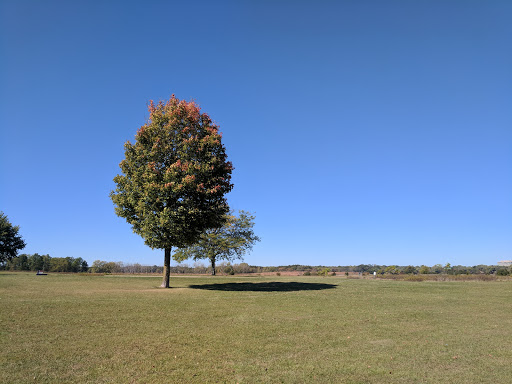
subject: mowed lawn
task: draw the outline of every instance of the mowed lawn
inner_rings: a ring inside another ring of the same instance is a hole
[[[33,273],[0,273],[0,362],[0,382],[5,383],[455,383],[512,383],[512,281],[494,282],[418,282],[344,279],[340,277],[171,277],[171,289],[159,289],[160,277],[59,275],[37,276]]]

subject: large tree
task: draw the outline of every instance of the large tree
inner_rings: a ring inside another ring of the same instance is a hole
[[[116,214],[124,218],[132,225],[133,231],[142,237],[147,245],[154,249],[164,249],[164,275],[162,287],[169,288],[170,262],[172,247],[185,247],[195,242],[206,229],[222,227],[229,209],[224,195],[232,189],[231,178],[232,164],[228,161],[218,128],[206,113],[202,113],[196,103],[179,100],[173,95],[167,102],[149,103],[149,121],[139,129],[136,135],[134,144],[127,142],[125,146],[125,159],[119,164],[123,173],[114,178],[117,187],[110,195],[115,205]]]
[[[254,234],[254,216],[247,212],[240,210],[238,217],[233,214],[226,215],[226,219],[225,224],[221,227],[215,228],[211,228],[201,235],[198,241],[190,246],[178,249],[172,257],[177,261],[182,261],[191,257],[195,260],[204,259],[209,259],[212,270],[212,275],[215,275],[215,270],[216,262],[220,260],[227,260],[242,259],[245,254],[251,251],[255,242],[260,241],[260,238]]]
[[[0,211],[0,263],[11,259],[17,256],[19,250],[23,249],[26,245],[23,239],[19,234],[19,226],[13,226],[10,222],[7,217],[4,213]]]

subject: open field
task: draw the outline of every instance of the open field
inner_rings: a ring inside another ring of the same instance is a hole
[[[371,383],[509,383],[512,376],[512,282],[419,282],[287,276],[269,277],[171,277],[172,290],[158,289],[161,277],[60,275],[36,276],[32,273],[0,273],[0,362],[0,382],[7,383]]]

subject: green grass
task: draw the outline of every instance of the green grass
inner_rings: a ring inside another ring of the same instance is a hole
[[[337,277],[171,277],[172,290],[159,289],[160,277],[51,275],[38,277],[33,273],[0,273],[0,383],[341,383],[509,383],[512,376],[512,282],[419,282],[345,279]]]

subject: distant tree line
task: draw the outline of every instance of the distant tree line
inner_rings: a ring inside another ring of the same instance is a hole
[[[142,265],[137,263],[133,264],[128,264],[121,262],[110,262],[99,260],[95,260],[87,272],[94,273],[100,273],[107,274],[118,273],[139,274],[156,273],[161,274],[163,271],[163,266],[159,266],[153,265],[154,266]]]
[[[274,267],[253,267],[265,272],[300,271],[316,274],[320,271],[324,271],[327,268],[331,272],[340,273],[347,272],[356,272],[364,274],[372,274],[375,272],[378,274],[447,274],[451,275],[472,274],[489,274],[507,275],[512,274],[512,267],[492,265],[478,265],[470,267],[461,265],[451,266],[449,263],[445,265],[437,264],[430,267],[425,265],[417,266],[408,265],[408,266],[364,264],[353,266],[332,266],[330,267],[322,266],[293,265]]]
[[[40,255],[37,253],[31,255],[27,254],[22,254],[17,257],[11,259],[0,263],[0,270],[21,271],[36,271],[41,270],[53,272],[87,272],[89,268],[87,262],[81,258],[65,257],[52,257],[47,254],[45,255]]]
[[[283,266],[255,266],[244,263],[232,264],[228,262],[220,262],[216,268],[219,273],[225,275],[259,273],[301,272],[305,275],[333,275],[347,273],[359,273],[365,275],[375,273],[379,275],[392,275],[409,274],[413,275],[432,274],[465,275],[474,275],[479,274],[505,276],[512,275],[512,266],[478,265],[469,267],[458,265],[454,266],[437,264],[429,267],[425,265],[417,266],[409,266],[363,264],[352,266],[313,266],[296,264]],[[64,257],[66,258],[51,257],[47,255],[40,255],[36,253],[32,255],[22,254],[10,260],[0,262],[0,270],[21,271],[33,271],[42,270],[52,272],[72,272],[110,274],[162,274],[163,266],[147,265],[97,260],[90,266],[82,258]],[[212,267],[196,261],[192,266],[182,262],[170,267],[170,272],[174,274],[212,274]]]
[[[138,263],[132,264],[120,262],[109,262],[100,260],[96,260],[87,271],[91,273],[112,274],[159,274],[163,273],[163,266],[151,265],[142,265]],[[229,275],[243,273],[252,273],[263,272],[264,268],[250,266],[246,263],[234,264],[227,262],[222,262],[217,265],[217,271],[222,274]],[[200,262],[195,262],[192,266],[185,263],[178,263],[177,265],[169,267],[172,274],[211,274],[212,272],[211,266],[208,266]]]

